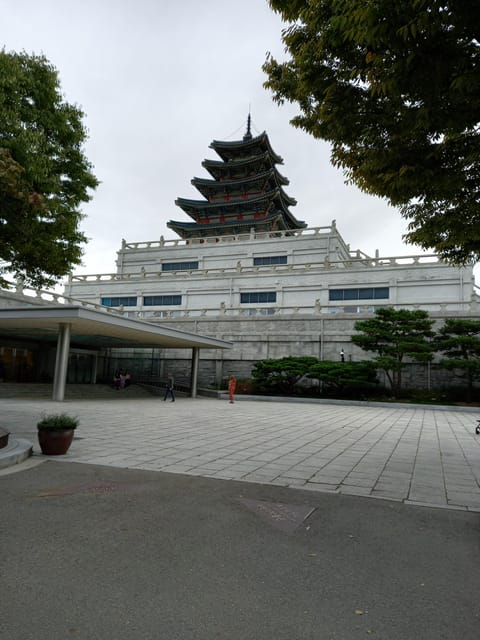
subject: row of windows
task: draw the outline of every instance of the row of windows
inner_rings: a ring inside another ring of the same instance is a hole
[[[330,301],[347,300],[388,299],[389,295],[389,287],[379,287],[377,288],[339,289],[329,291],[329,297]],[[248,292],[240,294],[240,303],[269,303],[276,302],[276,292]]]
[[[364,300],[389,299],[389,287],[374,287],[372,288],[360,288],[338,289],[333,289],[329,290],[329,301]]]
[[[190,271],[199,269],[199,261],[187,261],[185,262],[180,262],[162,263],[162,271],[182,271],[180,270]],[[254,266],[276,265],[281,264],[287,264],[287,256],[266,256],[262,257],[254,257],[253,262]]]
[[[154,296],[144,296],[143,301],[143,306],[169,306],[182,304],[182,295],[156,295]],[[276,292],[249,292],[241,294],[240,303],[257,303],[276,302]],[[137,297],[102,297],[101,304],[108,307],[133,306],[137,305]]]
[[[178,305],[182,304],[182,295],[158,295],[156,296],[145,296],[143,299],[143,306],[157,306]],[[137,306],[137,297],[103,297],[101,300],[101,304],[108,307],[131,306]]]
[[[329,292],[329,301],[368,300],[388,299],[389,295],[389,287],[377,287],[374,288],[332,289]],[[244,292],[240,294],[240,304],[276,303],[277,299],[277,295],[275,291],[269,291],[257,292]],[[143,306],[169,306],[182,304],[182,295],[153,295],[143,297]],[[137,297],[102,297],[101,304],[108,307],[129,306],[137,306]]]

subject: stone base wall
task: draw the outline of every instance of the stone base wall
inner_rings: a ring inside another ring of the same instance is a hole
[[[204,319],[162,319],[162,325],[232,342],[231,350],[200,350],[198,386],[222,388],[232,373],[239,380],[250,379],[253,365],[259,360],[289,356],[313,356],[323,360],[339,360],[342,349],[347,361],[357,361],[369,359],[373,356],[355,346],[351,341],[355,323],[373,316],[357,314],[353,317],[346,314],[317,318],[310,316],[255,317]],[[165,380],[168,371],[172,371],[178,384],[188,385],[190,378],[191,352],[187,350],[151,350],[112,351],[110,367],[128,368],[140,377],[151,372],[151,377],[160,384]],[[403,371],[404,388],[439,388],[464,385],[464,380],[433,364],[410,365]],[[431,315],[438,329],[449,314]],[[463,314],[467,320],[478,316]],[[387,383],[380,372],[380,381]]]

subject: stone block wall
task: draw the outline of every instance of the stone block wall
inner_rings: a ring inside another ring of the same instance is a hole
[[[368,359],[374,356],[355,346],[351,341],[355,322],[372,317],[371,314],[333,315],[317,317],[310,316],[246,317],[239,318],[225,317],[199,319],[179,318],[162,320],[161,324],[231,342],[234,346],[229,350],[200,350],[198,386],[220,388],[231,373],[241,380],[250,378],[252,368],[257,361],[269,358],[275,359],[287,356],[312,356],[325,360],[339,360],[342,348],[347,360],[357,361]],[[463,380],[455,378],[453,374],[433,365],[421,365],[409,366],[404,373],[404,387],[432,388],[463,384]],[[177,380],[187,384],[190,377],[191,352],[187,350],[158,349],[154,355],[158,380],[165,380],[167,371],[173,371]],[[438,329],[450,314],[431,314]],[[464,314],[465,319],[477,318],[476,314]],[[144,353],[146,359],[152,359],[151,350]]]

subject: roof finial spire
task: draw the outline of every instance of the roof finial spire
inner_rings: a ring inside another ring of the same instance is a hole
[[[248,115],[247,122],[247,130],[243,138],[244,141],[247,141],[252,139],[251,128],[251,119],[250,110]]]

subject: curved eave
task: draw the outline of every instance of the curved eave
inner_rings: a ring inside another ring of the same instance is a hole
[[[264,183],[270,180],[279,188],[290,183],[284,178],[272,168],[272,169],[244,179],[240,179],[224,180],[220,181],[195,177],[191,180],[191,184],[197,188],[203,196],[207,198],[212,194],[224,191],[233,190],[237,190],[244,185],[246,191],[248,191],[249,186],[253,185],[257,182]]]
[[[245,233],[253,227],[257,230],[264,229],[270,230],[273,222],[278,224],[277,229],[293,229],[299,227],[291,227],[285,224],[285,219],[281,212],[272,212],[260,220],[254,221],[250,219],[242,220],[233,220],[220,223],[213,223],[202,225],[194,223],[186,223],[172,220],[167,223],[167,227],[173,230],[182,238],[202,238],[227,235],[234,235],[238,233]]]
[[[239,216],[246,221],[250,221],[250,226],[257,227],[260,221],[271,215],[279,216],[283,219],[285,228],[290,229],[302,229],[307,227],[306,223],[295,218],[288,209],[283,208],[276,206],[274,202],[266,203],[265,207],[258,206],[254,208],[242,206],[233,208],[233,207],[228,208],[224,207],[199,209],[184,212],[195,221],[190,223],[171,222],[177,224],[187,224],[193,227],[204,228],[208,228],[212,229],[220,224],[232,223],[238,220]],[[213,230],[210,234],[214,235]],[[223,218],[222,222],[219,221]]]
[[[223,160],[227,161],[239,153],[243,153],[247,151],[254,152],[257,147],[260,151],[267,151],[272,157],[276,163],[283,164],[283,158],[275,153],[271,145],[267,134],[264,132],[259,135],[248,140],[226,141],[213,140],[209,147],[216,151],[216,152]]]
[[[243,209],[247,210],[253,207],[251,206],[264,203],[269,204],[275,201],[279,202],[279,208],[287,211],[289,204],[294,205],[296,201],[285,194],[281,188],[276,189],[268,192],[257,197],[244,199],[239,198],[235,198],[227,202],[217,202],[211,203],[205,200],[196,200],[181,198],[175,199],[175,204],[188,214],[197,214],[204,211],[213,212],[221,210],[226,210],[237,207],[241,205]]]
[[[239,169],[264,162],[275,171],[278,176],[280,181],[284,184],[289,184],[289,180],[278,171],[268,152],[254,157],[240,160],[232,160],[227,162],[218,160],[205,159],[202,163],[202,167],[206,169],[216,180],[218,175],[220,176],[230,173],[232,170]]]

